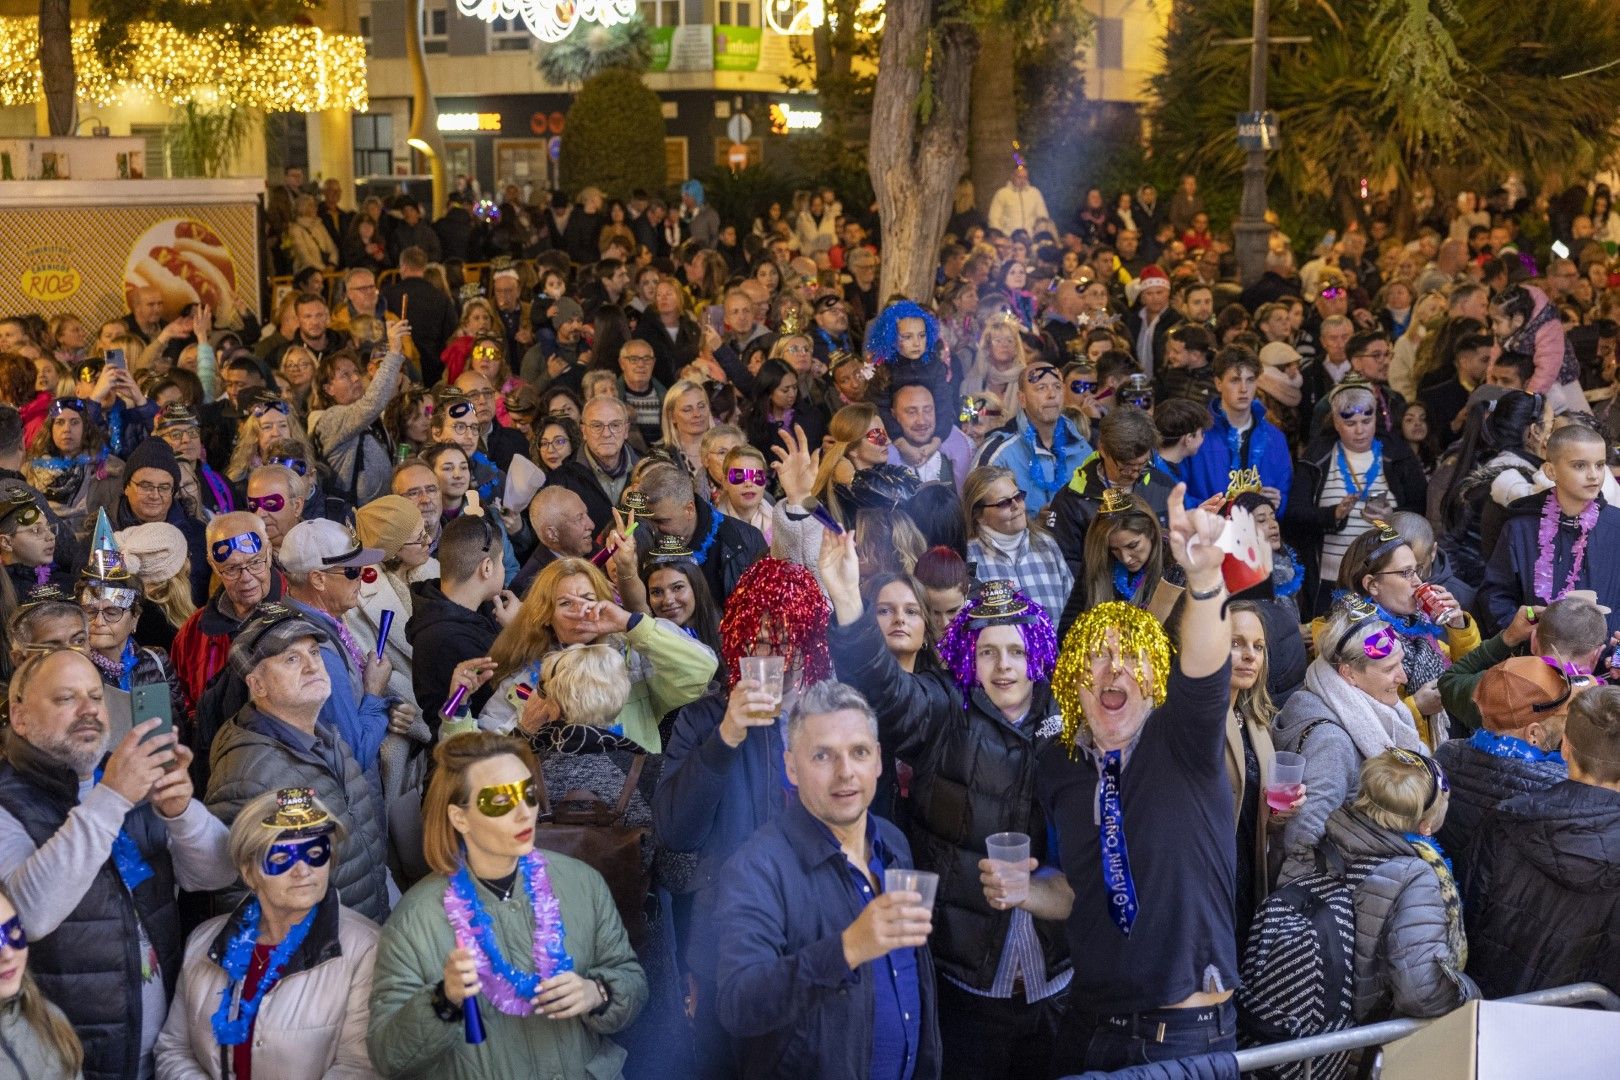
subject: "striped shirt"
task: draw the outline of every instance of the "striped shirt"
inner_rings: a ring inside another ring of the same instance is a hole
[[[1355,539],[1374,526],[1366,514],[1366,498],[1356,503],[1341,529],[1324,533],[1320,564],[1320,575],[1324,583],[1336,582],[1344,554]],[[1318,507],[1334,507],[1350,492],[1338,467],[1338,452],[1336,448],[1328,457],[1325,482],[1318,500]],[[1358,488],[1373,460],[1371,450],[1359,454],[1346,451],[1345,456]],[[1374,501],[1381,499],[1393,506],[1393,499],[1382,467],[1369,492]]]
[[[1066,989],[1073,975],[1073,968],[1065,968],[1048,981],[1046,977],[1046,962],[1030,912],[1015,907],[996,973],[990,987],[985,990],[977,989],[947,975],[943,976],[955,986],[975,996],[1004,999],[1011,999],[1021,978],[1024,1001],[1031,1003],[1051,997]]]

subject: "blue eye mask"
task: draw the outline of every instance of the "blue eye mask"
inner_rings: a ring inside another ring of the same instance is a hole
[[[268,876],[279,876],[289,871],[301,860],[313,868],[318,868],[329,863],[332,851],[330,834],[300,840],[277,842],[270,847],[263,860],[262,868]]]

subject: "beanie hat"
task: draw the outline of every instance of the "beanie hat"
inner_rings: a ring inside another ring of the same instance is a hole
[[[188,553],[185,537],[177,527],[166,522],[142,524],[114,533],[114,540],[123,552],[128,570],[145,581],[161,581],[178,576]]]
[[[126,458],[124,474],[127,482],[132,479],[137,471],[144,468],[155,469],[166,472],[170,475],[177,490],[181,483],[181,475],[177,458],[167,442],[159,438],[151,437],[142,440]]]
[[[356,510],[356,532],[364,546],[382,550],[387,560],[395,559],[403,546],[419,536],[424,526],[424,520],[418,508],[408,499],[402,496],[390,494],[375,499]]]
[[[681,186],[681,193],[692,198],[696,204],[701,205],[705,202],[705,193],[702,183],[696,179],[689,179]]]

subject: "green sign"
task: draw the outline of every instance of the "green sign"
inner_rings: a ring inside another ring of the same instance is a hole
[[[652,54],[649,71],[667,71],[670,63],[675,27],[651,27],[649,30]]]
[[[714,30],[714,71],[758,71],[761,53],[762,31],[758,28],[723,25],[715,25]]]

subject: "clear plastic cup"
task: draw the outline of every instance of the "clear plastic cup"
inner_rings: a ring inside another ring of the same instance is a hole
[[[1016,832],[1003,832],[988,836],[986,840],[987,855],[993,867],[993,871],[1003,888],[1003,899],[1011,905],[1021,903],[1028,899],[1030,878],[1026,863],[1030,856],[1030,836]]]
[[[739,670],[742,678],[756,681],[761,684],[763,691],[771,695],[775,699],[776,707],[770,715],[780,712],[784,689],[785,662],[783,657],[777,656],[754,657],[747,656],[739,658]]]
[[[931,910],[933,906],[939,878],[938,874],[932,872],[914,869],[888,868],[884,874],[884,893],[897,892],[914,892],[921,896],[920,905]]]
[[[1273,757],[1271,776],[1266,785],[1265,793],[1268,806],[1278,812],[1286,811],[1304,792],[1305,758],[1301,755],[1278,750]]]

